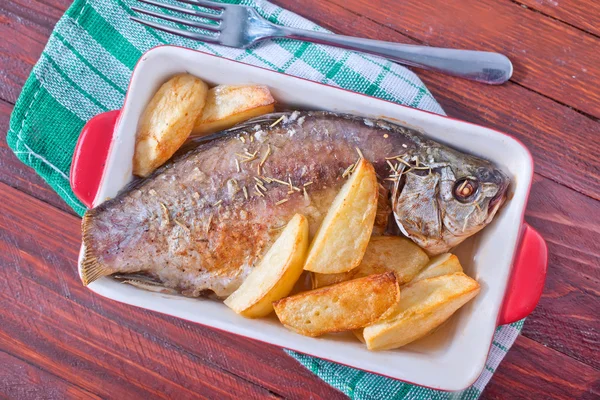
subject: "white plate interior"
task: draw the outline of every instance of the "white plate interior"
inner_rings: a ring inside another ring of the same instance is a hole
[[[90,289],[99,294],[118,301],[164,313],[337,362],[421,385],[444,390],[458,390],[469,386],[482,372],[495,329],[519,236],[523,213],[532,176],[531,158],[527,150],[515,139],[493,130],[308,81],[202,53],[175,47],[166,46],[152,49],[142,57],[134,72],[95,204],[118,193],[131,179],[132,160],[137,122],[145,106],[161,84],[176,73],[189,72],[212,84],[239,84],[256,83],[268,85],[277,101],[293,107],[344,112],[373,117],[384,117],[399,120],[423,130],[431,138],[493,161],[511,177],[510,199],[495,219],[483,232],[468,240],[455,250],[467,273],[480,282],[482,289],[478,297],[460,310],[451,320],[430,336],[397,350],[377,352],[368,351],[363,345],[347,334],[320,338],[307,338],[287,330],[273,318],[251,320],[240,317],[219,302],[206,299],[195,299],[154,293],[121,284],[109,278],[103,278],[89,285]]]

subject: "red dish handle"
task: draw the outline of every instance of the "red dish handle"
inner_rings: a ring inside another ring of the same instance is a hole
[[[521,244],[515,259],[511,276],[506,292],[502,309],[499,316],[498,325],[502,325],[512,323],[522,319],[530,314],[537,305],[542,294],[546,276],[548,258],[546,242],[539,233],[527,224],[523,224],[523,230]]]
[[[73,191],[79,200],[89,208],[91,208],[99,187],[106,163],[115,128],[120,113],[120,109],[100,114],[89,120],[83,128],[74,151],[70,174],[70,184]]]

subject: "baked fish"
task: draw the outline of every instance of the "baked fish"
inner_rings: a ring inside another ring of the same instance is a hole
[[[194,297],[213,292],[218,297],[226,297],[238,288],[255,264],[295,213],[303,214],[309,219],[311,235],[315,232],[358,157],[364,157],[374,165],[380,184],[378,212],[374,234],[392,233],[396,227],[432,255],[447,251],[487,225],[504,201],[509,181],[506,175],[487,161],[458,151],[431,140],[415,130],[388,122],[326,112],[297,112],[269,114],[215,135],[192,142],[170,161],[146,179],[137,181],[117,196],[88,211],[82,221],[85,251],[81,269],[82,280],[86,285],[103,276],[115,274],[143,287],[170,290]]]

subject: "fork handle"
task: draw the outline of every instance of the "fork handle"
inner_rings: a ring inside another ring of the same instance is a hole
[[[471,80],[495,85],[504,83],[511,77],[513,70],[512,64],[507,57],[499,53],[478,51],[453,49],[404,44],[310,31],[279,26],[274,37],[283,37],[344,48],[381,56],[399,63],[447,74]]]

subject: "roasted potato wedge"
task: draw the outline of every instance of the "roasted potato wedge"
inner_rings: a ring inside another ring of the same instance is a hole
[[[254,117],[273,112],[274,110],[275,102],[268,88],[263,85],[219,85],[209,90],[205,109],[201,115],[196,121],[192,133],[193,136],[203,136],[229,128],[239,123]]]
[[[241,286],[224,301],[226,305],[237,313],[245,317],[254,318],[265,316],[273,311],[273,302],[286,296],[290,293],[299,277],[303,272],[303,267],[309,243],[308,233],[309,229],[308,220],[302,215],[296,214],[287,225],[279,237],[273,244],[259,264],[253,270],[244,281]]]
[[[362,260],[358,267],[347,272],[335,274],[324,274],[314,273],[312,278],[313,288],[321,287],[360,277],[392,271],[396,274],[399,284],[403,284],[411,281],[416,274],[426,265],[429,259],[426,253],[409,239],[396,236],[380,236],[376,237],[372,237],[368,245]]]
[[[273,304],[276,313],[280,321],[288,328],[300,334],[315,337],[328,333],[352,330],[363,327],[381,318],[393,305],[397,303],[400,295],[398,283],[394,274],[389,272],[381,275],[373,275],[302,293],[281,299]]]
[[[361,262],[371,236],[377,207],[378,185],[374,168],[366,159],[360,159],[355,170],[336,196],[314,238],[311,244],[304,269],[310,271],[320,273],[337,273],[349,271],[357,267]]]
[[[426,335],[449,318],[453,313],[478,294],[480,288],[479,284],[462,272],[439,276],[418,281],[402,288],[401,297],[390,316],[364,328],[363,335],[369,350],[386,350],[403,346]]]
[[[143,177],[147,176],[169,159],[179,148],[189,136],[196,120],[201,114],[205,105],[208,89],[207,85],[200,79],[189,74],[179,74],[170,79],[160,87],[146,107],[139,121],[133,163],[133,174]]]
[[[458,259],[458,257],[450,253],[444,253],[432,258],[426,266],[413,278],[413,282],[438,276],[450,274],[458,272],[463,272],[463,269]]]
[[[362,329],[357,329],[352,331],[352,332],[357,339],[362,343],[365,343],[365,340],[363,334],[363,329],[361,328]]]

